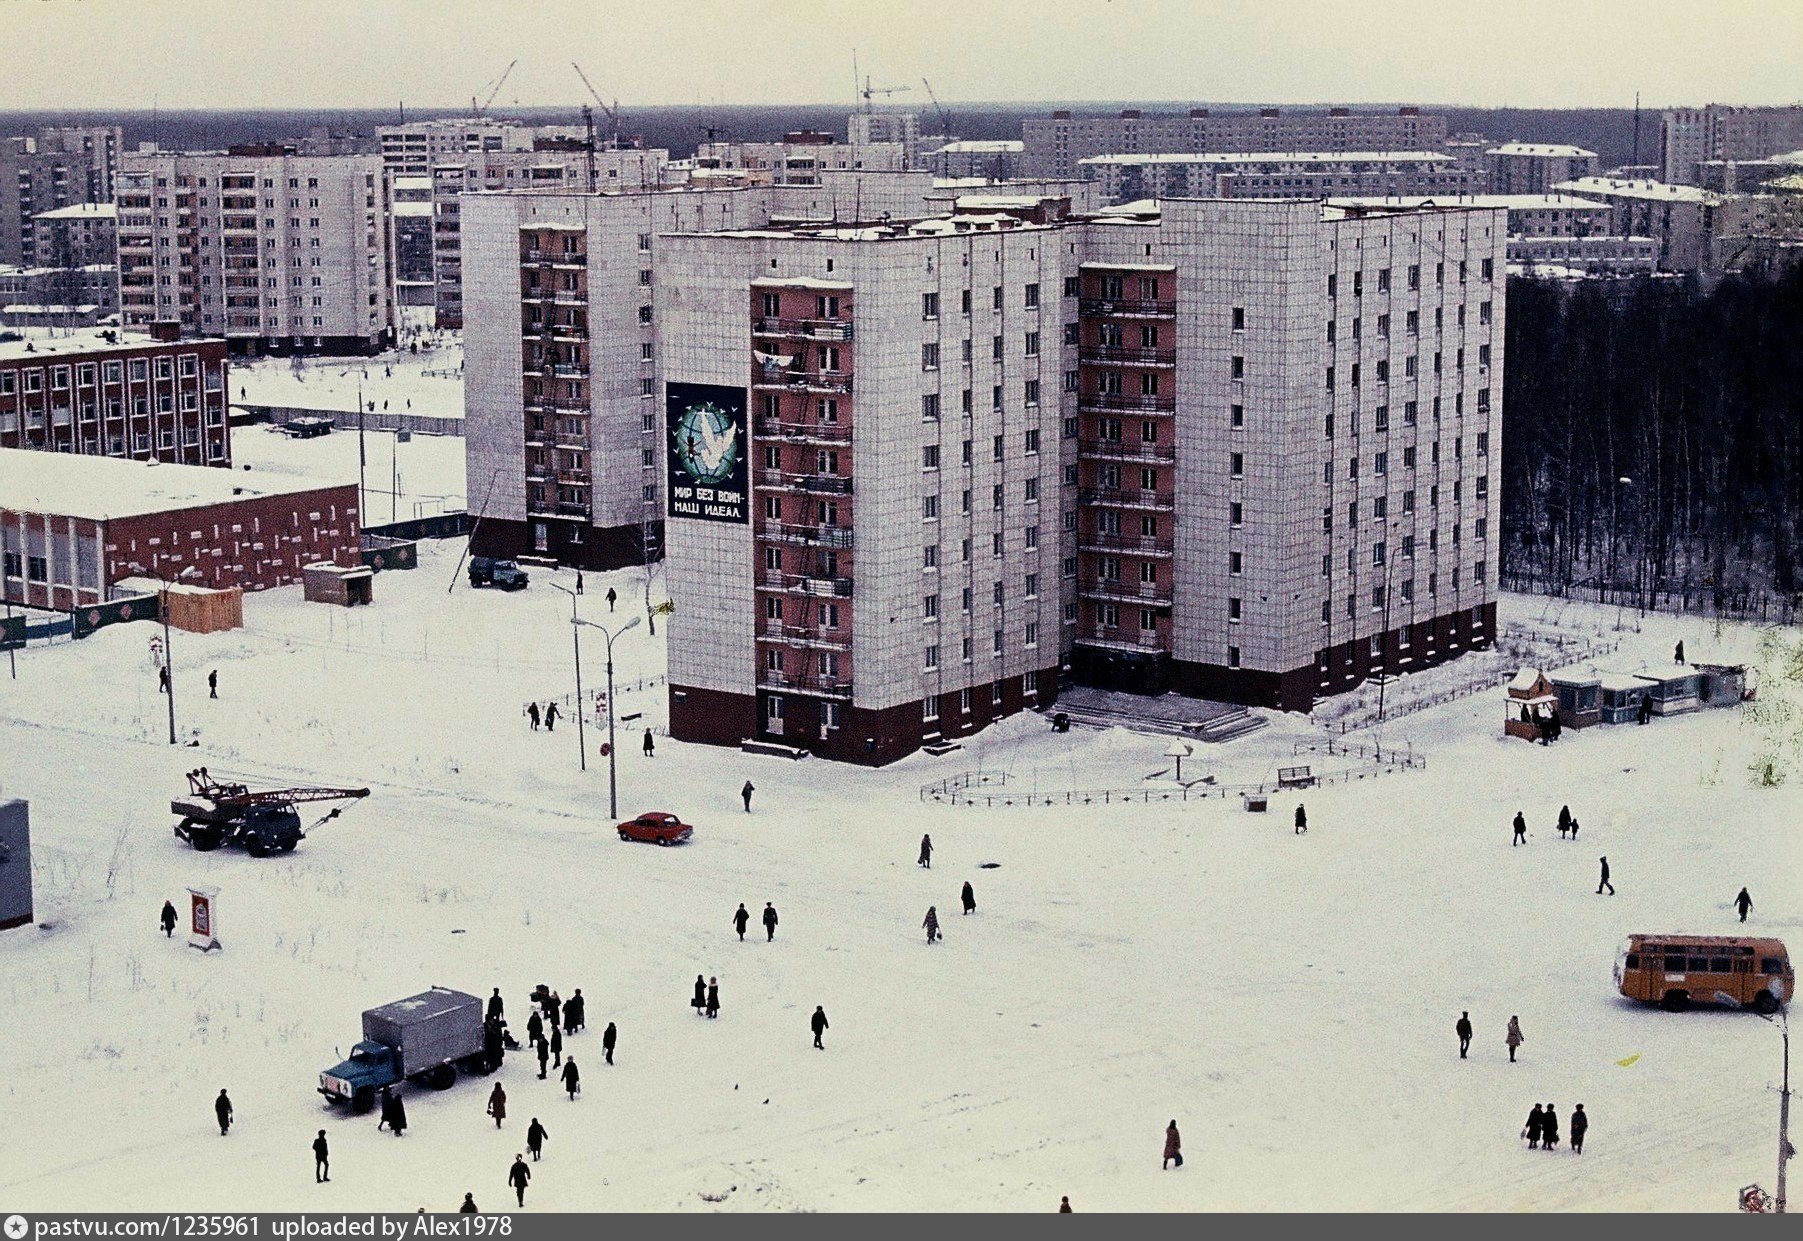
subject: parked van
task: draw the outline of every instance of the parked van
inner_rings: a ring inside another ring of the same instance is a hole
[[[509,591],[525,589],[530,577],[511,560],[472,556],[469,561],[468,578],[471,586],[477,588],[490,586]]]
[[[1680,1012],[1692,1004],[1720,1003],[1723,995],[1762,1014],[1772,1014],[1789,1001],[1796,979],[1784,944],[1777,939],[1734,936],[1717,936],[1632,934],[1618,955],[1613,976],[1622,995],[1634,1000],[1660,1003],[1667,1011]]]

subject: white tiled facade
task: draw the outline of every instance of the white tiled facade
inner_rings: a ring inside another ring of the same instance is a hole
[[[1485,173],[1460,162],[1455,156],[1438,150],[1296,151],[1185,153],[1134,153],[1097,155],[1077,162],[1080,174],[1097,182],[1106,201],[1116,202],[1148,198],[1214,197],[1229,198],[1316,198],[1347,195],[1459,195],[1475,193],[1485,188]]]
[[[460,161],[478,153],[529,152],[540,139],[582,140],[586,138],[585,127],[574,125],[530,125],[513,120],[479,117],[435,119],[377,127],[376,133],[384,166],[397,175],[430,175],[432,168],[442,163]]]
[[[372,155],[305,156],[257,148],[235,153],[139,152],[122,157],[118,201],[118,251],[123,321],[129,326],[176,322],[185,336],[223,335],[236,352],[373,353],[392,336],[393,308],[385,180],[380,157]]]

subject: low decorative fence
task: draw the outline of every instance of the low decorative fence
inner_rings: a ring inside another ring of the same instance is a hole
[[[1166,786],[1064,790],[1023,789],[1008,772],[990,771],[968,772],[920,787],[920,801],[951,805],[993,807],[1049,807],[1054,806],[1175,803],[1231,798],[1244,795],[1265,796],[1283,790],[1350,783],[1426,766],[1426,757],[1409,750],[1384,750],[1384,758],[1361,767],[1310,773],[1306,786],[1273,778],[1252,783],[1222,784],[1199,781],[1174,787]],[[1349,753],[1345,748],[1321,752]],[[1298,743],[1303,748],[1314,743]]]

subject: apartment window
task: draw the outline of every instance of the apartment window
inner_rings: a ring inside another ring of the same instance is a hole
[[[1040,433],[1038,428],[1032,428],[1025,431],[1024,436],[1024,451],[1028,454],[1037,454],[1040,446]]]
[[[1478,432],[1476,436],[1476,451],[1478,456],[1487,456],[1489,451],[1489,432]]]
[[[1240,576],[1243,572],[1243,554],[1238,551],[1231,551],[1229,555],[1229,574],[1235,576]]]
[[[968,289],[964,289],[961,294],[961,313],[965,316],[969,316],[972,311],[972,292]]]
[[[939,613],[939,598],[937,594],[923,596],[923,617],[929,620],[937,620]]]
[[[1242,618],[1242,600],[1237,597],[1229,597],[1227,601],[1228,607],[1228,619],[1230,623],[1239,623]]]
[[[1067,298],[1080,296],[1080,277],[1071,276],[1065,278],[1063,284],[1063,295]]]
[[[935,495],[927,495],[922,498],[922,511],[924,520],[937,520],[939,516],[939,497]]]
[[[1227,646],[1227,667],[1236,669],[1241,666],[1241,656],[1240,647],[1233,645]]]
[[[1231,329],[1235,331],[1243,331],[1246,325],[1245,320],[1245,311],[1243,307],[1233,307],[1231,311]]]
[[[923,549],[923,569],[936,569],[938,565],[938,547],[934,545],[925,545]]]
[[[924,420],[937,420],[940,416],[940,395],[936,393],[922,394],[921,401],[922,415]]]
[[[1243,525],[1243,503],[1235,501],[1230,503],[1230,525],[1237,528]]]
[[[1243,356],[1235,355],[1231,357],[1231,378],[1238,380],[1245,377],[1245,361]]]
[[[926,343],[921,346],[921,364],[923,371],[935,371],[939,369],[940,361],[940,346],[936,343]]]
[[[1024,289],[1024,306],[1028,309],[1037,309],[1040,303],[1040,286],[1036,283],[1028,283]],[[1038,352],[1034,348],[1031,352]]]
[[[930,644],[925,648],[924,661],[924,670],[931,671],[937,669],[939,665],[940,647],[936,644]]]
[[[936,444],[929,444],[922,447],[923,469],[930,470],[937,470],[940,465],[940,446]]]
[[[1038,406],[1040,402],[1040,381],[1036,379],[1026,380],[1024,386],[1024,403],[1029,408]]]
[[[1024,352],[1026,357],[1037,357],[1040,353],[1040,332],[1027,332],[1024,339]]]
[[[1243,477],[1244,470],[1243,465],[1243,454],[1235,452],[1230,454],[1230,476],[1236,478]]]
[[[939,316],[939,295],[935,292],[922,294],[922,320],[936,320]]]

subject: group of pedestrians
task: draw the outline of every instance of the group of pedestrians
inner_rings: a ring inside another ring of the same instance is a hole
[[[1527,1118],[1522,1135],[1527,1141],[1529,1149],[1556,1150],[1560,1141],[1560,1123],[1554,1104],[1534,1105]],[[1588,1118],[1582,1103],[1577,1103],[1569,1119],[1571,1153],[1581,1154],[1588,1126]]]
[[[542,722],[547,732],[554,731],[555,723],[561,716],[557,701],[549,701],[542,710],[536,702],[529,702],[525,712],[530,723],[531,730],[538,731]]]
[[[1455,1031],[1459,1044],[1459,1059],[1467,1059],[1471,1043],[1474,1036],[1474,1029],[1468,1011],[1462,1011],[1461,1016],[1455,1024]],[[1510,1062],[1514,1064],[1517,1060],[1517,1051],[1525,1042],[1518,1015],[1510,1015],[1504,1040],[1507,1048]]]
[[[1576,841],[1580,828],[1579,820],[1571,813],[1568,805],[1561,805],[1556,824],[1561,838]],[[1519,808],[1512,820],[1511,848],[1527,844],[1528,828],[1524,813]],[[1595,894],[1616,894],[1611,879],[1611,869],[1606,855],[1599,858],[1599,881]]]
[[[773,942],[779,919],[773,903],[767,901],[762,914],[761,920],[767,936],[767,942]],[[750,915],[744,903],[740,902],[731,920],[732,924],[736,929],[739,941],[743,943],[750,920]]]

